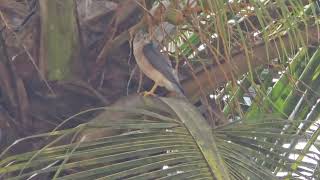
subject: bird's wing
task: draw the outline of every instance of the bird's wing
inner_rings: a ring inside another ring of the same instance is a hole
[[[175,75],[171,64],[168,58],[159,51],[158,48],[156,48],[152,42],[151,42],[143,46],[143,52],[146,57],[149,61],[152,66],[156,69],[163,75],[171,82],[177,85],[179,89],[183,92],[183,91],[179,82],[178,81],[177,77]]]

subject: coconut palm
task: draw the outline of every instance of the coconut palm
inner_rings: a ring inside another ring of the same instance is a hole
[[[125,42],[139,29],[147,27],[150,34],[165,30],[158,42],[163,46],[163,53],[167,53],[178,71],[181,83],[186,93],[186,98],[178,98],[164,90],[158,90],[167,97],[143,97],[134,93],[120,98],[116,103],[105,107],[88,109],[66,119],[52,131],[20,139],[5,149],[0,156],[0,177],[14,179],[29,179],[33,178],[50,179],[232,179],[319,179],[320,146],[319,142],[320,84],[320,58],[318,16],[319,2],[299,0],[294,1],[262,0],[237,1],[209,0],[176,0],[171,2],[147,1],[126,1],[122,7],[139,9],[143,16],[138,23],[107,41],[104,53],[98,54],[100,59]],[[58,51],[47,46],[45,52],[51,56],[43,57],[49,63],[48,80],[62,80],[68,78],[72,72],[72,68],[55,61],[54,53]],[[40,138],[45,144],[32,151],[13,155],[9,153],[18,143]],[[46,29],[47,25],[50,21],[50,15],[45,8],[61,2],[43,0],[40,4],[40,17],[48,16],[41,20],[42,29]],[[71,128],[61,128],[65,124],[80,116],[94,112],[100,114],[94,118]],[[112,21],[116,24],[128,15],[122,11],[118,11],[119,16]],[[57,39],[42,38],[44,44],[49,44]],[[57,73],[62,68],[70,68],[65,74]],[[51,36],[53,32],[47,30],[42,36]],[[71,26],[72,19],[67,26],[77,31],[77,26]],[[71,1],[64,6],[74,6]],[[169,30],[163,22],[170,23]],[[71,38],[69,43],[77,40]]]

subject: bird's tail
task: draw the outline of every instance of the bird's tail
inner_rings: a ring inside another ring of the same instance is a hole
[[[185,97],[185,92],[182,87],[180,83],[176,83],[176,86],[178,87],[175,88],[177,93],[179,97]]]

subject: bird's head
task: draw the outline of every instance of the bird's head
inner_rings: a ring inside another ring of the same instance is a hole
[[[135,34],[133,42],[135,44],[139,43],[143,43],[143,44],[147,43],[151,41],[150,38],[150,36],[146,30],[142,29],[140,30]]]

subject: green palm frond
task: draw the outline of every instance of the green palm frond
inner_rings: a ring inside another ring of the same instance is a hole
[[[191,178],[244,179],[249,177],[257,179],[277,179],[267,167],[271,164],[276,165],[281,164],[283,169],[288,170],[293,166],[293,161],[284,155],[288,153],[305,154],[305,152],[289,149],[276,144],[266,142],[260,139],[270,137],[287,142],[294,138],[303,138],[303,135],[287,134],[280,134],[279,124],[288,124],[292,122],[268,117],[264,119],[269,119],[268,123],[254,124],[247,124],[240,121],[214,129],[210,129],[208,124],[194,107],[184,100],[163,98],[152,98],[134,97],[136,102],[140,106],[121,108],[106,108],[105,112],[89,123],[81,125],[69,131],[48,135],[51,139],[68,135],[64,142],[69,144],[60,145],[52,143],[37,151],[27,153],[4,158],[0,161],[0,176],[12,179],[26,179],[34,175],[42,177],[47,173],[58,179],[124,179],[186,179]],[[264,166],[257,165],[260,161],[265,161]],[[309,166],[305,162],[300,162],[303,166]]]

